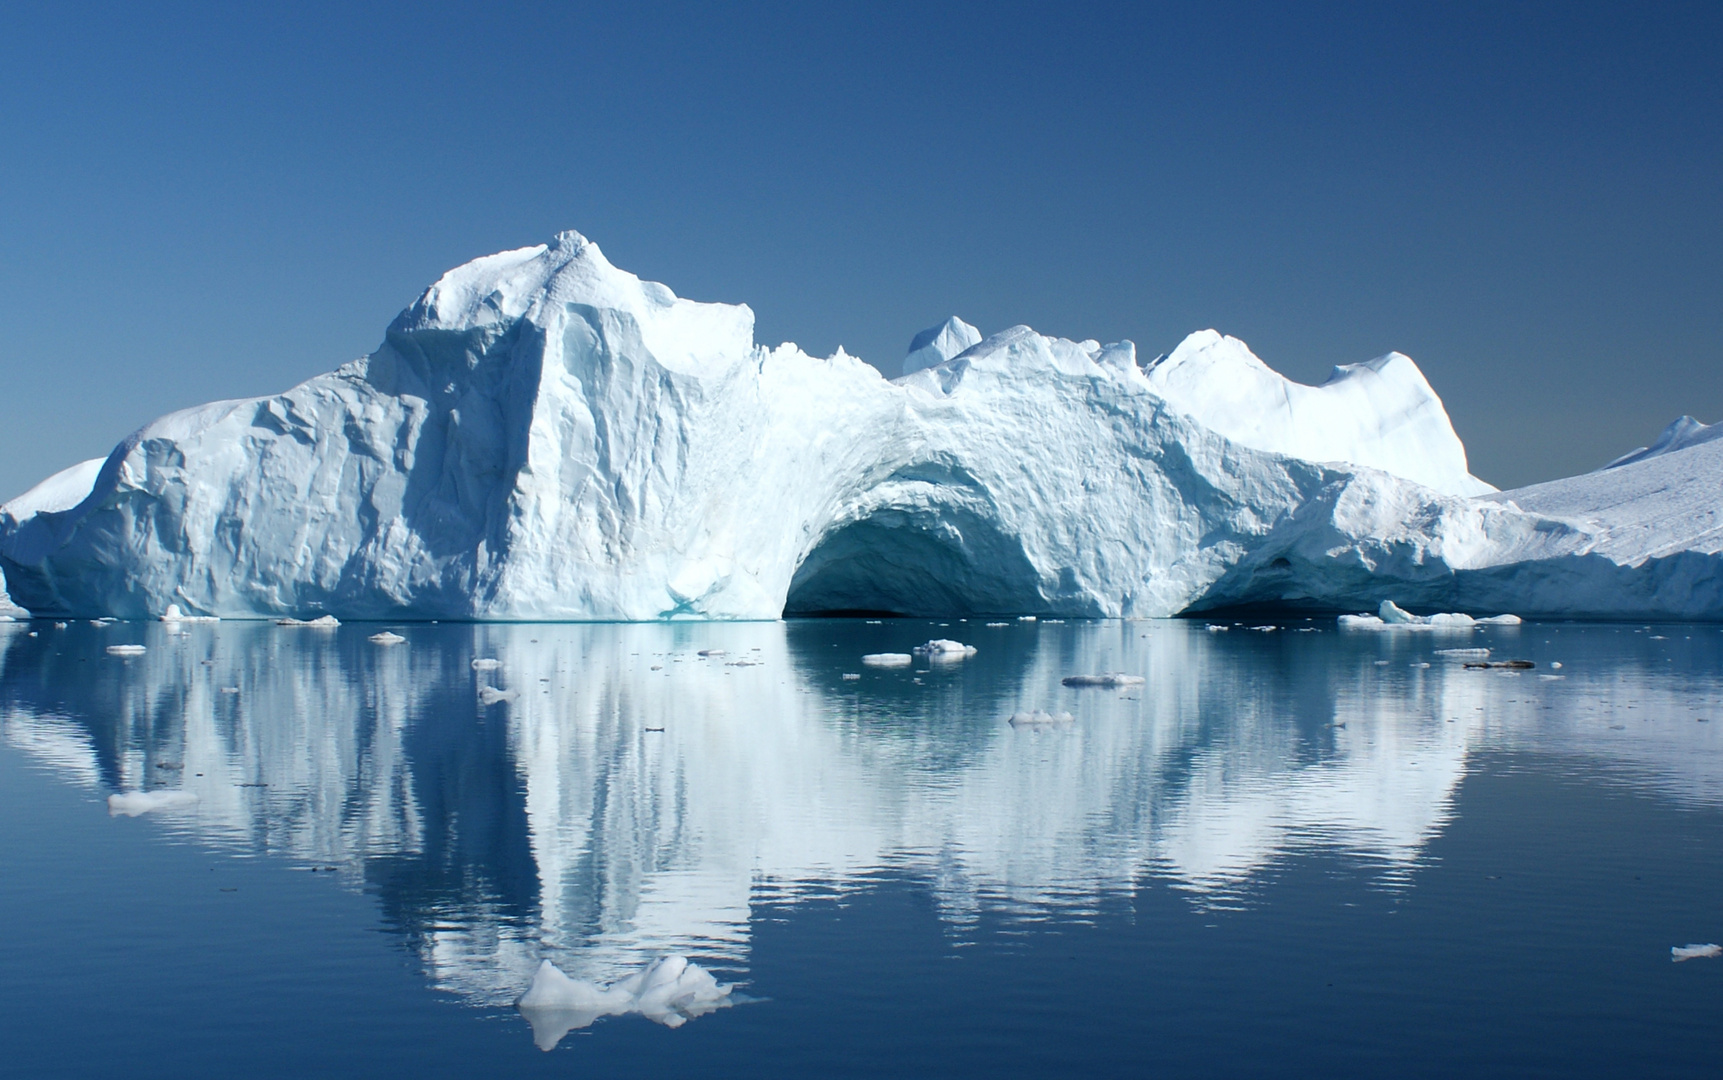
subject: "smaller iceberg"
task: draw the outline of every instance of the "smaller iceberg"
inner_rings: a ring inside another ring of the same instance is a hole
[[[1438,613],[1427,616],[1418,616],[1401,608],[1391,600],[1383,600],[1377,615],[1341,615],[1338,621],[1342,628],[1360,630],[1409,629],[1446,630],[1466,630],[1481,626],[1518,626],[1522,621],[1518,615],[1505,614],[1478,619],[1463,613]]]
[[[513,702],[518,696],[520,691],[512,689],[505,690],[488,686],[480,687],[478,692],[479,700],[486,706],[493,705],[499,702]]]
[[[336,628],[341,624],[334,615],[324,615],[313,619],[305,620],[290,617],[276,620],[276,625],[286,627],[302,627],[322,629]]]
[[[135,817],[158,810],[181,809],[196,805],[200,798],[192,792],[175,789],[173,790],[137,791],[110,795],[107,801],[110,816],[120,816]]]
[[[164,612],[160,617],[161,622],[170,624],[191,623],[209,623],[220,622],[219,617],[213,616],[190,615],[185,613],[178,604],[169,604]]]
[[[1011,716],[1008,722],[1013,728],[1041,728],[1067,725],[1074,722],[1074,718],[1070,712],[1062,712],[1055,714],[1041,710],[1018,712]]]
[[[528,989],[516,1000],[516,1007],[533,1028],[535,1045],[546,1052],[554,1048],[569,1031],[587,1026],[600,1017],[637,1013],[657,1023],[676,1029],[688,1020],[731,1005],[731,984],[719,984],[711,973],[680,955],[669,955],[651,963],[633,975],[607,986],[569,977],[548,960],[542,961]]]
[[[106,647],[106,653],[113,656],[126,657],[132,657],[144,655],[147,651],[146,646],[138,644],[118,644]]]
[[[861,662],[865,665],[879,667],[899,667],[908,666],[913,663],[914,657],[907,653],[874,653],[862,655]]]
[[[978,648],[950,639],[933,639],[915,647],[913,653],[937,662],[954,662],[963,660],[976,654]]]
[[[384,631],[373,635],[369,636],[368,640],[373,643],[385,646],[403,643],[406,639],[402,636],[388,631]]]

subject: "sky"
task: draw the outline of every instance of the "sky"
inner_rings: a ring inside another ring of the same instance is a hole
[[[794,341],[818,356],[843,348],[890,369],[917,331],[956,313],[989,333],[1020,323],[1072,339],[1133,340],[1150,357],[1205,327],[1243,338],[1269,365],[1303,382],[1395,349],[1414,357],[1446,404],[1478,475],[1505,488],[1589,470],[1650,440],[1677,415],[1723,420],[1723,4],[910,4],[36,5],[0,2],[0,499],[111,446],[156,415],[214,399],[274,393],[375,349],[390,318],[450,266],[573,228],[598,242],[612,262],[694,299],[749,303],[761,342]]]

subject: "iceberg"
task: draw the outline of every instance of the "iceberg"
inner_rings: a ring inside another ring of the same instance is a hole
[[[108,797],[107,802],[110,816],[136,817],[159,810],[185,809],[196,805],[200,800],[195,793],[177,789],[170,790],[138,791],[112,794]]]
[[[170,607],[219,618],[563,620],[770,619],[797,612],[1152,618],[1266,603],[1329,613],[1372,608],[1385,596],[1426,611],[1690,618],[1723,617],[1723,533],[1715,518],[1723,443],[1684,427],[1659,449],[1581,477],[1500,493],[1473,476],[1443,407],[1415,363],[1399,353],[1342,368],[1317,388],[1284,380],[1235,339],[1201,331],[1163,358],[1143,364],[1132,342],[1065,341],[1019,325],[988,336],[955,318],[917,337],[897,379],[843,352],[816,359],[792,344],[757,345],[747,306],[692,301],[611,265],[594,243],[570,231],[544,244],[480,258],[447,273],[392,322],[376,352],[278,395],[213,403],[160,418],[128,437],[104,460],[75,465],[0,508],[0,566],[13,601],[40,617],[160,618]]]

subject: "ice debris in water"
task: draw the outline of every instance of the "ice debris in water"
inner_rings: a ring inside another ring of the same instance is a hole
[[[1706,958],[1715,958],[1723,954],[1723,946],[1714,943],[1690,944],[1686,946],[1671,947],[1671,956],[1672,962],[1680,962],[1693,959]]]
[[[852,681],[859,680],[862,676],[858,673],[843,673],[841,678],[845,681]]]
[[[710,972],[680,955],[669,955],[646,965],[641,971],[608,986],[569,977],[548,960],[542,961],[528,989],[516,1000],[516,1007],[533,1028],[535,1045],[546,1051],[552,1050],[569,1031],[587,1026],[600,1017],[637,1014],[668,1027],[679,1027],[688,1020],[731,1005],[731,984],[719,984]]]
[[[513,689],[505,690],[487,686],[479,688],[479,700],[486,705],[491,705],[499,702],[515,700],[518,696],[519,692]]]
[[[932,639],[914,648],[913,653],[925,656],[934,661],[949,662],[962,660],[976,654],[977,648],[951,639]]]
[[[276,620],[276,625],[287,627],[334,628],[340,625],[339,619],[332,615],[324,615],[313,619],[305,620],[290,617]]]
[[[1008,722],[1012,727],[1041,727],[1068,724],[1075,720],[1070,712],[1051,713],[1042,710],[1020,711],[1012,715]]]
[[[384,631],[370,636],[367,640],[379,645],[392,645],[401,643],[407,640],[402,636],[388,631]]]
[[[493,658],[475,658],[471,663],[471,668],[476,671],[482,671],[495,670],[501,667],[501,661]]]
[[[221,621],[218,616],[209,616],[191,615],[184,613],[178,604],[169,604],[164,612],[160,617],[160,621],[166,623],[212,623]]]
[[[1460,630],[1493,625],[1519,625],[1522,621],[1518,615],[1505,614],[1478,619],[1463,613],[1439,613],[1428,616],[1415,615],[1401,608],[1391,600],[1383,600],[1377,615],[1341,615],[1338,623],[1343,628],[1365,630],[1403,629]]]
[[[727,654],[725,649],[704,649],[698,651],[697,655],[701,657],[721,657]]]
[[[130,657],[143,655],[147,651],[146,646],[135,644],[119,644],[106,647],[107,654],[115,656]]]
[[[1146,681],[1145,677],[1121,673],[1103,673],[1101,674],[1075,675],[1066,677],[1062,680],[1063,685],[1073,687],[1120,687],[1144,684]]]
[[[1474,658],[1487,658],[1491,653],[1490,648],[1447,648],[1434,650],[1435,655],[1469,659]]]
[[[109,795],[107,802],[110,816],[121,816],[134,817],[157,810],[177,809],[191,806],[199,803],[199,797],[194,793],[178,789],[169,790],[139,791]]]
[[[913,663],[914,657],[907,653],[891,653],[878,653],[866,654],[861,657],[862,664],[880,667],[893,667],[908,666]]]

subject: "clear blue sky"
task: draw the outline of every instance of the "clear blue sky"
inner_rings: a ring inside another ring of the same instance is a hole
[[[1303,381],[1395,348],[1413,355],[1445,399],[1480,476],[1507,487],[1588,469],[1651,438],[1676,414],[1723,419],[1723,4],[1008,5],[460,5],[14,5],[0,10],[0,498],[112,444],[154,415],[207,400],[277,391],[375,348],[387,321],[448,266],[574,227],[599,242],[614,262],[694,298],[750,303],[762,339],[895,364],[914,332],[956,312],[989,333],[1019,322],[1072,338],[1132,339],[1150,356],[1207,326],[1244,338],[1270,364]]]

